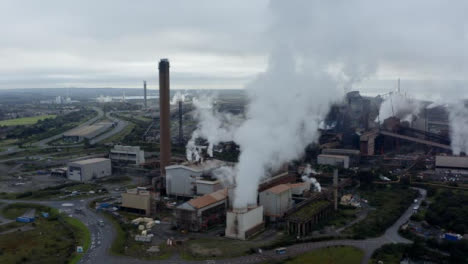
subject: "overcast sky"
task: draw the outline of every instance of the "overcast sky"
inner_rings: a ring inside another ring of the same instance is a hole
[[[45,1],[0,0],[0,88],[83,87],[140,87],[145,78],[150,87],[157,87],[157,63],[160,58],[170,58],[173,88],[242,88],[259,73],[265,71],[273,42],[278,41],[282,37],[294,38],[303,45],[295,45],[295,49],[314,50],[326,53],[334,52],[333,63],[339,63],[340,58],[348,61],[350,53],[365,58],[352,63],[358,68],[369,60],[376,66],[357,87],[371,86],[388,88],[390,83],[378,80],[395,80],[399,77],[408,83],[421,80],[426,84],[455,83],[459,86],[466,84],[468,51],[468,1],[433,1],[429,0],[411,1],[301,1],[289,0],[282,4],[271,5],[267,0],[209,1],[198,0],[174,1],[121,1],[115,0]],[[278,7],[291,16],[287,21],[278,20]]]

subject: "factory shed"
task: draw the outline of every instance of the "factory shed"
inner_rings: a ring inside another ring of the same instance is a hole
[[[227,193],[227,189],[223,189],[215,192],[192,199],[180,205],[175,209],[176,225],[178,228],[194,232],[205,231],[216,225],[224,223],[226,213]]]
[[[203,180],[199,179],[201,180],[196,180],[196,193],[199,195],[209,194],[217,191],[223,189],[223,188],[219,180]]]
[[[264,191],[259,193],[259,204],[263,206],[264,215],[270,218],[268,219],[273,221],[283,216],[286,211],[292,206],[292,197],[291,186],[287,184],[281,184],[270,188]]]
[[[113,123],[105,122],[102,122],[91,125],[89,125],[75,128],[65,133],[64,133],[63,137],[64,141],[69,142],[79,142],[85,140],[83,139],[88,139],[88,140],[93,138],[104,132],[113,126]]]
[[[443,156],[439,155],[441,156],[436,156],[436,157],[435,161],[436,171],[441,172],[449,172],[455,174],[468,174],[468,156]]]
[[[323,149],[322,152],[322,154],[332,155],[336,155],[347,156],[349,157],[350,161],[349,160],[351,166],[358,166],[360,162],[360,158],[361,154],[360,150],[354,149]]]
[[[347,156],[339,155],[323,154],[319,154],[317,158],[317,164],[322,165],[328,165],[346,168],[349,168],[350,160],[351,159]]]
[[[77,161],[72,162],[68,163],[68,179],[76,181],[86,182],[90,180],[104,177],[112,175],[111,164],[111,160],[104,158],[92,158],[94,159],[89,159]]]
[[[294,183],[288,184],[290,188],[291,192],[292,195],[301,196],[305,195],[303,194],[310,191],[311,183],[309,182],[300,182],[298,183]]]
[[[287,230],[289,234],[294,235],[301,237],[307,236],[313,231],[315,226],[322,221],[330,216],[333,212],[333,204],[326,200],[315,200],[300,208],[291,214],[287,218]]]

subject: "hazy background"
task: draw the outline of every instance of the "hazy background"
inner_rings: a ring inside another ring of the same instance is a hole
[[[213,89],[241,89],[259,73],[266,70],[273,43],[292,36],[299,36],[293,49],[309,50],[334,56],[333,62],[340,65],[340,58],[346,63],[352,53],[357,71],[364,77],[352,85],[366,93],[376,94],[396,88],[396,78],[402,78],[402,88],[418,96],[438,97],[446,93],[457,94],[467,85],[468,36],[468,18],[464,13],[468,8],[467,1],[422,0],[418,1],[286,1],[236,1],[88,1],[31,1],[12,1],[0,0],[0,89],[17,88],[107,87],[140,88],[142,79],[148,80],[149,88],[157,88],[157,61],[165,56],[171,60],[172,87],[176,89],[206,88]],[[293,19],[283,25],[275,22],[278,10],[282,10]]]

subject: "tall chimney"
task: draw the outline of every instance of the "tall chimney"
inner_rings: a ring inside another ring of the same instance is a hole
[[[159,89],[160,111],[160,163],[161,175],[166,176],[165,167],[170,165],[171,157],[171,147],[170,124],[170,86],[169,67],[169,63],[168,59],[161,59],[159,63]]]
[[[144,81],[144,107],[147,108],[147,88],[146,81]]]
[[[338,169],[335,168],[333,172],[333,186],[334,192],[333,190],[334,202],[334,210],[337,211],[338,209]]]
[[[179,117],[179,143],[182,147],[184,145],[183,128],[183,101],[181,100],[180,99],[178,103]]]

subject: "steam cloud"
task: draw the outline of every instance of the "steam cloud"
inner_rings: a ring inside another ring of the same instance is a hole
[[[450,128],[451,146],[453,154],[458,155],[463,151],[466,155],[468,152],[468,109],[464,102],[460,101],[459,103],[453,104],[449,106],[449,116]]]
[[[317,192],[321,192],[321,186],[319,182],[317,181],[315,177],[309,177],[310,174],[317,174],[317,172],[311,168],[310,164],[307,164],[307,165],[301,178],[305,182],[311,183],[314,187],[314,188]]]
[[[177,91],[175,95],[172,98],[170,102],[171,105],[175,105],[176,104],[180,101],[184,102],[186,98],[186,94],[182,93],[178,91]]]
[[[414,117],[418,115],[421,107],[419,102],[413,99],[407,97],[399,93],[391,93],[382,103],[379,110],[379,115],[376,121],[380,121],[381,124],[386,119],[393,116],[397,117],[402,120],[412,122]]]
[[[452,36],[464,36],[463,22],[466,18],[462,5],[467,5],[462,0],[453,5],[442,5],[437,1],[414,1],[410,3],[359,1],[347,2],[298,0],[294,1],[270,1],[271,27],[266,33],[270,55],[267,70],[246,87],[249,100],[245,121],[237,128],[226,126],[227,137],[216,132],[224,120],[210,109],[204,118],[200,118],[201,124],[194,135],[207,138],[210,143],[233,139],[240,147],[241,152],[238,165],[234,168],[236,186],[234,208],[242,208],[250,204],[256,204],[258,182],[286,162],[300,157],[306,145],[316,140],[318,136],[317,127],[328,111],[330,103],[341,99],[344,91],[352,89],[354,84],[374,75],[380,66],[387,70],[396,68],[409,74],[417,74],[422,65],[428,66],[420,72],[443,69],[458,73],[466,71],[466,43]],[[391,96],[395,109],[403,119],[417,112],[418,106],[398,96]],[[394,114],[384,101],[381,117],[381,121]],[[444,23],[443,13],[451,13],[450,22]],[[428,28],[438,28],[439,36],[435,37]],[[466,145],[460,139],[460,152]],[[393,16],[399,14],[398,20]],[[211,118],[213,123],[206,122]]]
[[[201,161],[202,156],[200,151],[206,147],[196,145],[196,140],[199,138],[205,138],[208,142],[207,153],[211,158],[213,155],[213,147],[221,142],[232,141],[237,128],[241,120],[239,117],[226,113],[217,112],[214,108],[214,98],[211,96],[201,96],[203,97],[193,99],[193,104],[195,108],[195,114],[194,118],[198,121],[197,129],[192,134],[191,138],[188,142],[186,148],[186,153],[188,161]]]

